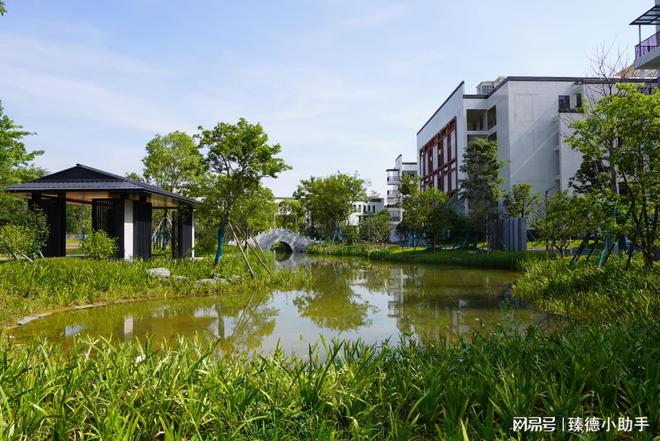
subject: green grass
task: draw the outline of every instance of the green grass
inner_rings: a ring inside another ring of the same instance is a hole
[[[485,252],[465,250],[439,250],[404,248],[393,245],[368,245],[364,244],[352,245],[342,245],[322,244],[306,248],[309,254],[365,257],[370,259],[397,262],[406,262],[455,266],[520,270],[524,262],[531,259],[545,259],[544,255],[531,253],[495,251]]]
[[[276,287],[291,285],[299,286],[306,278],[303,270],[267,272],[252,255],[250,260],[257,277],[252,279],[239,252],[228,247],[220,267],[214,267],[211,257],[199,260],[159,258],[146,261],[125,262],[120,260],[110,261],[99,261],[76,258],[53,258],[39,259],[34,262],[20,261],[11,261],[0,263],[0,325],[7,325],[25,315],[66,307],[128,299],[153,298],[247,292],[265,285]],[[161,279],[148,276],[145,269],[165,266],[174,275],[186,276],[186,280]],[[198,279],[211,277],[215,272],[229,283],[199,284],[195,283]],[[274,267],[273,256],[263,253],[268,266]]]
[[[80,340],[70,352],[39,342],[24,346],[4,346],[0,360],[0,438],[4,440],[87,439],[165,440],[220,439],[336,440],[351,439],[463,439],[463,426],[469,439],[504,440],[519,438],[510,430],[513,416],[587,417],[648,416],[652,432],[660,429],[660,403],[657,386],[660,379],[660,333],[656,323],[642,322],[599,329],[570,328],[564,335],[547,337],[534,332],[524,335],[503,330],[456,344],[422,347],[412,342],[401,345],[376,347],[355,343],[332,344],[310,353],[309,361],[277,354],[271,357],[215,357],[213,347],[203,347],[192,341],[182,341],[173,349],[156,349],[150,344],[114,344],[104,340]],[[631,439],[650,439],[648,428],[646,433],[633,433]],[[600,433],[599,439],[615,439],[616,432]],[[544,438],[527,433],[524,439]],[[556,439],[567,439],[566,433]]]
[[[515,296],[531,302],[538,308],[558,314],[574,316],[584,320],[604,322],[646,318],[658,320],[660,316],[660,267],[656,265],[652,270],[643,269],[641,259],[634,259],[629,270],[625,270],[625,259],[612,256],[604,267],[598,268],[594,260],[579,259],[573,264],[569,258],[526,262],[524,274],[514,282],[513,291]]]

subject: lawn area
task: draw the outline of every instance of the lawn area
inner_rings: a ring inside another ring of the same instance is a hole
[[[0,326],[7,326],[26,315],[70,307],[132,299],[161,298],[218,294],[248,291],[264,285],[278,287],[304,284],[305,276],[304,270],[282,271],[273,271],[269,274],[252,254],[250,260],[257,277],[252,279],[239,251],[227,246],[222,265],[216,268],[211,258],[192,260],[157,258],[146,261],[125,262],[121,260],[105,261],[77,258],[54,258],[38,259],[33,262],[21,261],[9,261],[0,263]],[[173,275],[182,277],[159,278],[148,276],[146,269],[165,266]],[[214,276],[222,280],[217,283],[197,283],[198,279],[210,278]],[[263,258],[270,268],[274,268],[274,258],[265,252]]]
[[[545,254],[516,252],[492,251],[488,252],[469,250],[434,250],[419,248],[404,248],[394,245],[369,245],[365,244],[349,245],[320,244],[307,248],[307,254],[347,256],[357,256],[377,260],[400,262],[420,263],[468,267],[521,270],[526,260],[546,259]]]

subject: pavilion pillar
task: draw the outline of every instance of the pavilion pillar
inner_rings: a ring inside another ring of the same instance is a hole
[[[60,195],[55,198],[43,198],[41,193],[33,193],[31,198],[28,202],[29,208],[39,208],[45,215],[49,230],[48,238],[45,246],[42,250],[43,257],[59,257],[66,256],[66,200],[64,195]]]
[[[177,257],[181,258],[186,257],[194,258],[194,219],[192,207],[186,206],[178,208],[178,214],[176,218],[177,227],[176,228],[177,231],[176,244]]]
[[[151,250],[152,206],[150,203],[139,201],[133,201],[133,256],[145,260],[151,258]]]

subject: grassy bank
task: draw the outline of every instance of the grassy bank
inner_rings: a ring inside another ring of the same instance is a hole
[[[600,417],[647,416],[652,432],[660,427],[657,383],[660,373],[659,327],[646,322],[595,330],[573,328],[562,336],[544,337],[538,334],[495,333],[456,345],[423,348],[412,343],[378,348],[356,344],[328,347],[329,352],[317,351],[306,361],[277,354],[268,358],[213,358],[213,347],[201,347],[189,341],[180,343],[176,349],[155,351],[147,344],[114,345],[105,341],[79,341],[71,353],[53,346],[36,343],[25,347],[5,347],[0,362],[0,439],[8,439],[101,439],[162,440],[189,439],[463,439],[463,426],[469,439],[517,439],[511,428],[513,416]],[[632,438],[647,439],[638,433]],[[528,433],[524,439],[536,439]]]
[[[437,250],[404,248],[394,245],[370,245],[366,244],[346,245],[321,244],[307,248],[307,253],[319,255],[352,256],[366,257],[370,259],[388,261],[434,264],[454,266],[520,270],[524,262],[530,259],[544,258],[544,255],[518,252],[504,252],[500,251],[482,252],[463,250]]]
[[[205,295],[249,291],[266,285],[275,287],[296,286],[306,280],[303,270],[267,272],[252,255],[250,260],[257,277],[252,279],[239,252],[229,248],[225,254],[222,265],[214,268],[212,258],[196,260],[184,260],[157,258],[147,261],[128,262],[122,261],[99,261],[76,258],[57,258],[39,259],[34,262],[16,261],[0,263],[0,326],[9,324],[26,315],[58,308],[114,301],[123,299],[162,298],[177,296]],[[164,267],[170,269],[172,275],[184,277],[157,278],[148,276],[145,270],[155,267]],[[222,280],[217,283],[196,283],[200,279],[212,277],[215,273]],[[265,254],[264,259],[269,267],[274,267],[274,258]]]
[[[576,317],[594,322],[610,322],[630,319],[635,320],[646,318],[658,320],[660,316],[660,267],[656,266],[653,270],[644,270],[641,261],[635,260],[629,270],[625,270],[625,260],[613,256],[605,266],[599,269],[594,261],[579,260],[572,264],[569,259],[558,259],[526,262],[524,274],[514,282],[513,291],[515,296],[531,302],[538,308],[554,313]]]

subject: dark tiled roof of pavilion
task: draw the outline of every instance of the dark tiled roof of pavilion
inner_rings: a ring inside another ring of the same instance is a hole
[[[19,184],[9,186],[8,191],[17,193],[74,191],[78,192],[109,191],[135,193],[151,193],[189,204],[198,204],[199,202],[149,184],[127,178],[80,164],[76,164],[76,166],[44,176],[35,180]]]

